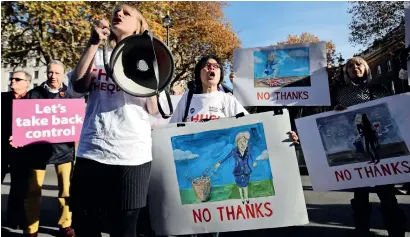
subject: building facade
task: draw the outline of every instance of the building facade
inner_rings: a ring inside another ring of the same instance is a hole
[[[42,64],[39,59],[28,60],[23,61],[23,63],[16,68],[15,69],[7,65],[2,65],[1,72],[1,92],[6,92],[10,90],[9,85],[10,84],[9,80],[12,75],[13,71],[22,70],[27,72],[32,75],[32,81],[29,89],[33,89],[32,88],[39,85],[45,81],[46,81],[47,77],[47,66]],[[68,85],[68,79],[69,78],[65,77],[63,83],[64,81],[64,84]]]

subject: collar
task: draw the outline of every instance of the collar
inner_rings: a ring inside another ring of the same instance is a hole
[[[49,86],[47,82],[44,83],[44,88],[50,92],[53,93],[58,93],[63,87],[63,83],[61,83],[61,86],[57,89],[53,89]]]

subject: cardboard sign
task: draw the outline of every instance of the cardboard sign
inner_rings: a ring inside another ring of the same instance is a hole
[[[307,43],[255,48],[248,48],[238,49],[234,51],[234,71],[236,74],[236,78],[233,83],[234,87],[234,93],[243,106],[249,106],[326,106],[330,105],[330,101],[328,80],[325,42]]]
[[[289,116],[286,110],[283,115],[275,115],[271,112],[249,115],[239,118],[227,118],[201,123],[170,124],[154,128],[152,133],[153,143],[153,157],[151,181],[149,191],[150,215],[153,229],[157,235],[179,235],[233,231],[301,225],[309,223],[296,156],[293,148],[290,144],[287,133],[290,129]]]
[[[34,143],[57,143],[78,141],[80,136],[85,112],[84,99],[23,99],[21,100],[13,100],[13,121],[12,126],[13,142],[15,145],[22,146]]]
[[[388,184],[405,183],[410,181],[410,111],[407,109],[410,103],[410,93],[406,93],[388,97],[349,107],[347,110],[339,112],[335,111],[318,114],[296,120],[297,127],[303,152],[314,191],[326,191]]]

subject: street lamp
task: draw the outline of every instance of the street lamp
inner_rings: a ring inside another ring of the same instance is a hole
[[[163,27],[167,29],[167,45],[169,48],[169,28],[173,27],[172,26],[173,19],[171,17],[170,19],[169,13],[169,11],[166,16],[163,19]]]

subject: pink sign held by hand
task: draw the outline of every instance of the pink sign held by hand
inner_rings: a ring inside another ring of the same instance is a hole
[[[22,146],[34,143],[58,143],[78,141],[80,136],[84,118],[85,108],[84,99],[29,99],[31,100],[22,99],[22,100],[13,100],[13,119],[12,128],[13,144],[17,146]]]

